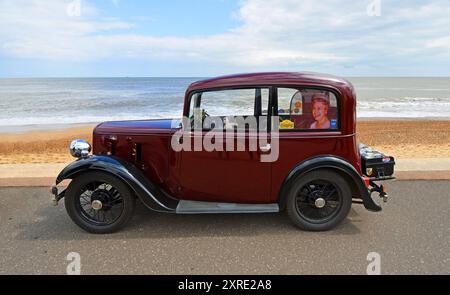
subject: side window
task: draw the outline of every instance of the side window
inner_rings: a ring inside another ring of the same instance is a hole
[[[278,102],[278,114],[280,121],[279,130],[337,130],[339,127],[337,98],[333,92],[314,89],[277,88]]]
[[[204,122],[208,116],[210,121],[220,119],[223,123],[225,128],[232,128],[237,127],[233,120],[239,118],[244,120],[253,126],[250,122],[253,118],[257,122],[256,116],[267,116],[269,100],[269,88],[249,88],[247,89],[230,89],[199,92],[192,95],[190,100],[189,117],[192,121],[195,116],[201,117]],[[204,129],[210,129],[203,124]],[[257,123],[254,128],[257,128]]]

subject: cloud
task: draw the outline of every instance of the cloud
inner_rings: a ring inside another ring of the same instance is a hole
[[[133,28],[134,24],[115,20],[101,20],[96,9],[86,1],[68,1],[48,0],[34,1],[12,0],[0,0],[0,36],[1,44],[0,49],[2,53],[13,57],[39,59],[87,59],[101,57],[103,53],[90,42],[97,35],[107,31]],[[70,4],[81,3],[79,16],[70,14]],[[95,54],[95,50],[100,52]]]
[[[405,69],[418,59],[433,61],[433,56],[448,56],[450,45],[450,20],[450,6],[447,1],[381,1],[381,16],[371,17],[367,15],[367,6],[373,1],[347,1],[329,0],[321,1],[303,0],[244,0],[235,15],[242,24],[219,34],[193,37],[173,36],[156,37],[132,32],[139,25],[101,15],[94,6],[86,0],[82,1],[81,14],[76,17],[70,16],[65,12],[70,1],[46,0],[27,1],[19,0],[0,0],[0,55],[18,58],[81,61],[104,59],[121,59],[186,61],[199,62],[245,69],[296,69],[304,67],[314,68],[349,69],[364,71],[380,67]],[[119,5],[119,1],[112,1],[114,5]]]

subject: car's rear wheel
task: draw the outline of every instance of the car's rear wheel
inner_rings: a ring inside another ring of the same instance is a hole
[[[132,217],[135,206],[135,198],[128,186],[119,179],[109,174],[101,172],[89,172],[81,175],[72,180],[65,195],[65,206],[69,216],[75,223],[83,229],[91,233],[102,234],[115,232],[125,225]]]
[[[332,229],[345,219],[348,214],[351,207],[352,201],[351,191],[348,183],[339,173],[329,170],[316,170],[301,176],[294,181],[288,193],[286,203],[286,209],[288,215],[295,225],[304,230],[315,231],[324,231]]]

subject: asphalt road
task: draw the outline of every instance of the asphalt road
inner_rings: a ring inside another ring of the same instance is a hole
[[[365,274],[368,265],[367,256],[370,251],[380,253],[382,274],[450,274],[450,181],[398,181],[387,184],[391,197],[381,213],[368,212],[360,205],[354,205],[349,217],[335,230],[322,233],[303,232],[294,228],[284,214],[218,215],[177,216],[151,212],[141,205],[137,206],[136,215],[128,226],[119,233],[104,236],[92,235],[84,232],[73,224],[65,212],[63,202],[57,207],[51,206],[49,192],[44,188],[0,188],[0,274],[65,274],[68,263],[66,259],[69,252],[79,252],[81,259],[81,274]]]

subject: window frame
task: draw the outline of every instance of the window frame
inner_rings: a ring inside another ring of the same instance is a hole
[[[297,85],[278,85],[273,87],[273,108],[272,112],[273,116],[278,116],[278,88],[287,88],[299,91],[304,90],[312,89],[317,90],[326,91],[330,92],[334,94],[336,98],[337,122],[338,123],[337,128],[331,129],[332,128],[324,129],[280,129],[279,127],[279,132],[306,132],[310,133],[315,132],[341,132],[342,130],[341,112],[342,102],[340,93],[337,90],[325,87],[319,86]]]
[[[188,95],[187,104],[187,114],[184,115],[189,118],[191,114],[190,114],[192,99],[198,94],[202,94],[206,92],[215,92],[229,90],[244,90],[251,89],[255,90],[253,102],[253,116],[257,117],[262,116],[262,109],[263,109],[262,102],[262,95],[259,96],[259,110],[261,114],[257,115],[256,103],[258,98],[256,91],[258,89],[267,89],[269,97],[268,98],[268,104],[267,108],[268,112],[266,116],[268,117],[266,129],[268,133],[271,130],[270,119],[272,116],[272,107],[274,99],[273,97],[274,93],[274,86],[268,85],[248,85],[244,86],[232,86],[220,87],[201,89],[191,91]],[[211,131],[211,129],[202,128],[202,131]],[[259,131],[259,121],[257,118],[258,128],[256,131]],[[200,107],[201,105],[201,95],[200,97]],[[246,128],[245,132],[250,132]],[[191,131],[194,129],[190,129]]]

